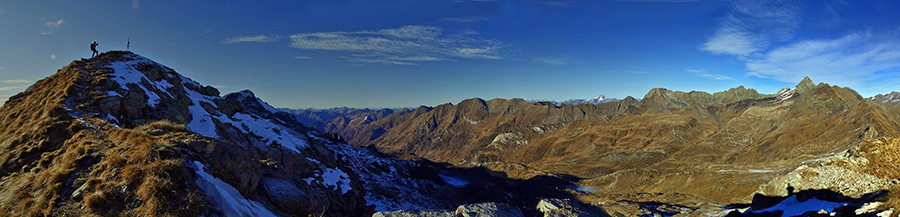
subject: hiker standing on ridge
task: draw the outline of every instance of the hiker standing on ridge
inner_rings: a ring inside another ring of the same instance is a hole
[[[99,44],[95,41],[93,41],[91,45],[91,50],[93,51],[92,56],[92,58],[99,53],[98,52],[96,49],[96,48]]]
[[[130,44],[130,38],[128,38],[127,41],[126,46],[126,50],[129,50]]]

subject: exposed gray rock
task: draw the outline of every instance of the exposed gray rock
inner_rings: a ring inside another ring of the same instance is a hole
[[[600,216],[588,207],[585,207],[581,204],[568,199],[547,198],[540,201],[537,206],[537,210],[542,213],[544,217],[569,217],[573,216],[584,217],[595,217]]]
[[[524,217],[523,213],[518,209],[509,205],[510,204],[489,202],[488,203],[468,204],[459,206],[456,211],[457,216],[468,217]]]
[[[378,212],[372,215],[375,217],[456,217],[455,212],[448,210],[443,209],[441,210],[419,210],[409,211],[405,210],[389,212]]]
[[[148,132],[150,135],[157,136],[163,135],[169,132],[165,131],[167,130],[159,129],[156,129],[152,130]]]
[[[797,93],[801,93],[801,94],[813,89],[817,87],[816,86],[807,75],[800,83],[799,82],[795,89]]]

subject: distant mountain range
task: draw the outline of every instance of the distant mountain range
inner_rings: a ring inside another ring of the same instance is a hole
[[[573,105],[584,104],[600,104],[608,102],[614,102],[619,101],[619,99],[613,98],[609,98],[603,95],[598,95],[600,96],[590,99],[571,99],[563,101],[558,101],[538,99],[534,100],[526,100],[527,102],[532,103],[545,102],[549,102],[555,105],[559,106],[569,104]]]
[[[411,112],[415,108],[362,108],[336,107],[335,108],[319,109],[297,109],[279,108],[278,110],[294,114],[299,122],[325,132],[342,132],[349,126],[369,123],[394,115],[399,116]],[[526,102],[533,103],[550,103],[557,106],[587,104],[602,104],[608,102],[615,102],[620,100],[615,98],[609,98],[603,95],[590,99],[572,99],[560,102],[549,100],[526,100]]]
[[[900,104],[900,92],[894,91],[893,92],[886,94],[878,94],[874,96],[865,99],[867,99],[873,101],[879,102],[894,106]]]

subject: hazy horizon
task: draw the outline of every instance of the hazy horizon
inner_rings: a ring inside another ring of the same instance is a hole
[[[795,85],[807,75],[817,84],[821,82],[852,88],[865,97],[900,90],[900,15],[900,1],[683,1],[679,0],[569,1],[565,0],[477,1],[310,1],[259,3],[246,1],[200,2],[130,0],[126,1],[44,1],[0,2],[0,76],[0,103],[74,60],[90,57],[89,43],[98,41],[100,51],[125,50],[126,40],[131,40],[130,50],[167,66],[203,84],[215,86],[224,94],[246,89],[278,108],[392,108],[430,106],[472,98],[512,98],[557,100],[588,99],[601,95],[621,99],[630,96],[641,98],[652,88],[713,93],[741,86],[769,94]]]

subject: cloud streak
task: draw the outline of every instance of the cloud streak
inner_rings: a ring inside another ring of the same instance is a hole
[[[11,79],[9,80],[0,80],[0,83],[9,84],[23,84],[30,83],[33,81],[21,79]],[[1,67],[0,69],[2,69]]]
[[[221,43],[230,44],[234,43],[251,42],[264,43],[277,41],[278,36],[272,36],[258,35],[256,36],[244,36],[230,37],[228,38],[224,41]]]
[[[452,22],[469,24],[481,22],[490,20],[490,18],[482,16],[466,16],[464,17],[457,17],[445,18],[441,19],[441,21]]]
[[[132,8],[134,9],[138,9],[140,7],[139,0],[132,0]]]
[[[686,72],[689,72],[697,75],[702,77],[714,80],[731,80],[734,79],[730,77],[725,75],[719,74],[708,73],[704,70],[694,69],[685,69]]]
[[[2,86],[1,88],[0,86],[0,91],[10,91],[23,88],[26,86]]]
[[[643,2],[660,3],[684,3],[693,2],[697,2],[700,0],[615,0],[613,1],[624,2],[638,2],[645,3]]]
[[[307,33],[291,35],[291,47],[303,50],[314,50],[335,51],[347,54],[343,58],[350,62],[365,63],[375,63],[401,65],[414,65],[421,62],[447,60],[455,58],[476,59],[502,59],[499,51],[502,47],[500,42],[494,40],[474,38],[471,30],[456,34],[446,34],[442,28],[430,26],[416,26],[412,25],[393,29],[384,29],[371,31]]]
[[[801,5],[792,1],[784,0],[766,1],[738,0],[732,2],[731,9],[720,21],[719,28],[699,49],[715,54],[733,55],[740,57],[745,57],[755,52],[764,50],[772,41],[786,41],[791,40],[801,22],[801,17],[799,13]]]
[[[772,78],[786,82],[795,82],[801,80],[805,75],[827,82],[844,86],[854,86],[858,87],[879,78],[900,73],[900,40],[897,40],[898,34],[874,34],[870,32],[858,32],[845,35],[841,38],[826,40],[806,40],[773,49],[759,58],[748,60],[746,64],[749,75],[765,78]]]
[[[799,12],[805,11],[803,3],[783,0],[766,1],[736,0],[732,2],[731,10],[720,20],[720,25],[716,31],[699,49],[718,55],[732,55],[745,63],[746,75],[792,83],[796,82],[807,76],[819,81],[837,85],[864,88],[883,84],[900,74],[900,34],[897,30],[879,31],[870,30],[847,32],[839,36],[828,38],[817,38],[798,40],[793,38],[801,24],[807,26],[822,21],[818,20],[803,20],[804,15]],[[834,20],[840,20],[840,15],[833,5],[827,5]],[[712,79],[724,78],[712,74],[704,75],[705,71],[688,71]]]
[[[569,58],[557,57],[541,57],[533,59],[534,61],[550,65],[564,65],[581,63],[582,61],[583,60]]]
[[[67,22],[63,19],[60,19],[60,20],[48,22],[44,24],[44,26],[52,28],[57,28],[61,26],[61,25],[66,23]]]
[[[60,26],[66,23],[68,23],[63,19],[59,19],[61,20],[46,22],[48,23],[44,23],[44,26],[49,28],[48,30],[40,32],[40,34],[45,35],[49,35],[58,30]]]

